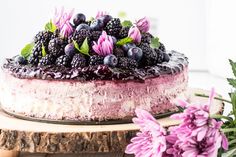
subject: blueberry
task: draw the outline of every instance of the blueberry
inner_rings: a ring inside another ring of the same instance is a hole
[[[27,60],[22,56],[16,56],[14,59],[14,60],[17,64],[26,65],[27,64]]]
[[[84,14],[80,13],[79,13],[77,14],[76,14],[73,20],[74,25],[77,26],[80,24],[85,22],[86,20],[86,18]]]
[[[110,66],[110,67],[114,67],[118,64],[118,60],[116,56],[112,54],[109,55],[104,58],[104,64]]]
[[[103,21],[100,19],[95,19],[95,20],[91,22],[90,27],[93,31],[99,31],[103,29],[104,25]]]
[[[142,49],[141,49],[137,47],[131,47],[128,51],[127,53],[128,57],[137,61],[137,62],[141,60],[143,55]]]
[[[133,43],[129,43],[124,45],[123,44],[122,49],[127,52],[128,52],[128,51],[131,47],[135,47],[137,46]]]
[[[76,27],[76,31],[80,31],[82,29],[90,30],[90,26],[86,24],[83,23],[81,24]]]
[[[170,58],[168,54],[167,53],[163,53],[164,56],[163,61],[164,62],[169,62]]]
[[[113,17],[109,15],[105,15],[99,18],[100,19],[101,19],[104,25],[105,26]]]
[[[67,44],[64,50],[66,55],[72,58],[76,53],[77,49],[76,51],[76,48],[75,48],[73,43],[69,43],[71,44]]]
[[[117,40],[113,35],[112,38],[114,45],[117,43]]]

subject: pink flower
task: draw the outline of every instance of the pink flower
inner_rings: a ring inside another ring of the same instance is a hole
[[[59,10],[55,9],[55,14],[53,19],[53,23],[57,26],[56,27],[60,29],[60,33],[65,37],[66,37],[70,36],[73,32],[73,28],[70,23],[71,22],[69,22],[73,14],[74,10],[74,9],[67,13],[68,12],[64,12],[64,7],[62,7],[61,11],[57,11]]]
[[[134,26],[130,28],[128,33],[128,37],[132,38],[135,43],[140,43],[141,41],[141,34],[139,29],[137,28],[139,27]]]
[[[209,109],[215,94],[214,89],[213,89],[210,96],[208,103],[200,105],[189,104],[186,102],[180,101],[181,106],[188,108],[182,113],[173,115],[172,118],[177,119],[182,121],[180,125],[170,129],[170,134],[166,138],[168,143],[167,154],[171,154],[175,157],[180,157],[181,154],[184,157],[216,157],[219,148],[223,147],[224,149],[228,149],[228,142],[224,134],[220,130],[222,122],[218,122],[214,119],[210,118]]]
[[[104,11],[98,11],[96,17],[95,18],[97,19],[103,16],[108,15],[108,12]]]
[[[150,28],[150,22],[148,18],[145,17],[141,19],[136,22],[136,25],[141,32],[148,32]]]
[[[141,128],[140,131],[142,132],[138,132],[136,137],[132,138],[131,140],[131,144],[128,145],[125,152],[128,154],[135,154],[136,157],[145,157],[143,156],[152,157],[162,157],[162,156],[166,149],[166,140],[165,138],[166,132],[157,122],[153,116],[146,111],[140,109],[136,109],[136,112],[137,118],[134,118],[133,121],[136,124]]]
[[[113,41],[111,36],[107,35],[108,34],[104,31],[103,31],[101,36],[99,38],[96,44],[96,42],[92,42],[95,44],[92,47],[94,51],[98,54],[102,56],[106,56],[110,54],[112,54],[113,50]]]

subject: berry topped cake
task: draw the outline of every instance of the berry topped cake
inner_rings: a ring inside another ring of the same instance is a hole
[[[167,51],[164,45],[159,39],[149,32],[150,26],[150,21],[145,17],[133,22],[127,20],[123,21],[104,12],[99,12],[96,17],[87,19],[85,15],[81,13],[73,15],[73,11],[67,12],[63,9],[60,11],[55,10],[55,17],[46,24],[44,29],[36,34],[33,41],[28,44],[22,49],[21,54],[6,60],[2,67],[2,79],[0,95],[1,108],[7,112],[28,117],[49,120],[70,120],[80,122],[95,122],[123,120],[130,120],[135,114],[134,112],[136,108],[144,109],[155,115],[170,112],[174,112],[178,110],[174,102],[175,99],[186,91],[188,79],[188,61],[184,54],[174,51]]]

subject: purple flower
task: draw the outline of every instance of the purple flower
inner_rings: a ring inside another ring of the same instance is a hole
[[[140,127],[140,132],[137,133],[137,136],[131,139],[131,144],[128,145],[125,152],[128,154],[135,154],[136,157],[145,157],[143,156],[152,157],[162,157],[162,156],[166,149],[166,140],[165,138],[166,132],[157,122],[153,116],[146,111],[140,109],[136,109],[136,113],[137,117],[133,119],[133,122]]]
[[[150,22],[148,18],[145,17],[139,20],[135,23],[138,28],[141,32],[148,32],[150,28]]]
[[[104,31],[103,31],[101,36],[99,38],[96,44],[96,42],[92,42],[94,43],[93,47],[92,47],[94,51],[98,54],[102,56],[106,56],[110,54],[112,54],[113,50],[113,41],[111,36],[107,35],[108,34]]]
[[[139,27],[134,26],[130,28],[128,33],[128,37],[132,38],[135,43],[140,43],[141,41],[141,34],[139,29],[137,28]]]
[[[183,113],[173,115],[172,118],[179,120],[181,120],[181,124],[178,126],[170,128],[170,134],[166,138],[168,143],[167,154],[171,154],[175,157],[180,157],[180,155],[184,157],[199,157],[197,156],[204,157],[213,157],[217,156],[218,149],[222,147],[226,150],[228,147],[228,142],[224,134],[220,131],[221,125],[222,127],[222,122],[218,122],[214,119],[210,118],[209,109],[215,94],[214,89],[213,89],[210,96],[209,101],[207,104],[198,105],[190,104],[184,101],[180,101],[180,105],[186,108]]]
[[[68,12],[64,12],[64,7],[62,7],[62,8],[59,12],[56,8],[55,10],[55,14],[53,19],[53,23],[57,26],[56,27],[60,29],[60,33],[65,37],[66,37],[70,36],[73,32],[73,28],[70,23],[71,22],[69,22],[73,14],[74,10],[74,9],[67,13]]]
[[[104,11],[98,11],[96,17],[95,18],[97,19],[103,16],[108,15],[108,12]]]

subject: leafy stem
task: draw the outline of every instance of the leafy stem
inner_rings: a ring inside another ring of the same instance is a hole
[[[223,98],[217,97],[213,98],[217,100],[218,100],[232,104],[231,103],[231,101]],[[209,98],[209,95],[197,93],[195,93],[195,97],[196,96],[202,97]]]

